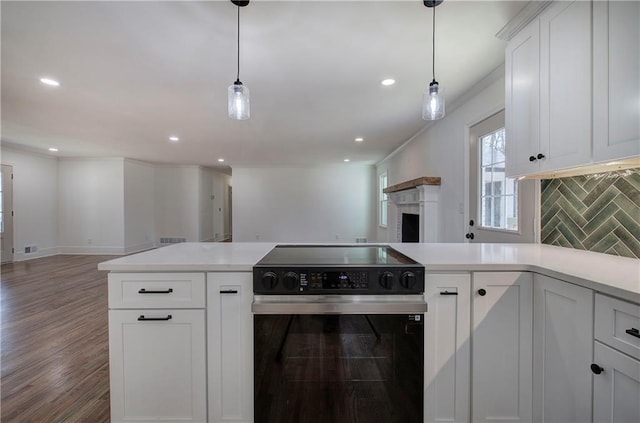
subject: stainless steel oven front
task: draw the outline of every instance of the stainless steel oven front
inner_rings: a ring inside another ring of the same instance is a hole
[[[290,265],[282,268],[266,267],[254,269],[254,298],[252,309],[254,316],[254,423],[273,423],[294,422],[315,423],[422,422],[424,402],[424,313],[428,310],[423,295],[423,269],[416,267],[410,269],[375,266],[296,268]],[[291,281],[284,282],[285,276],[293,274],[309,283],[305,289],[293,288]],[[399,279],[408,272],[412,273],[412,288],[401,288]],[[272,274],[280,285],[283,289],[274,289]],[[312,282],[314,278],[326,281],[317,283],[315,293]]]

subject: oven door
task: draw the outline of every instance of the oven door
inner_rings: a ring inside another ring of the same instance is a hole
[[[423,422],[424,368],[424,314],[426,306],[422,295],[397,296],[254,296],[254,375],[255,423],[271,423],[294,422],[314,423]]]

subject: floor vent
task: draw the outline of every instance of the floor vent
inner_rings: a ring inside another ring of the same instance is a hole
[[[187,241],[186,238],[182,237],[161,237],[160,240],[160,244],[167,245],[167,244],[171,244],[182,243]]]

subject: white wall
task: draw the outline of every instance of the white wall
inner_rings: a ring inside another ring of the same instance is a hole
[[[231,238],[231,206],[229,196],[229,190],[231,186],[231,177],[232,176],[214,171],[212,191],[214,197],[213,204],[213,224],[214,240],[217,241],[223,240]]]
[[[84,159],[64,158],[59,160],[58,177],[59,206],[58,211],[58,244],[60,253],[79,254],[124,254],[124,158]]]
[[[14,175],[13,186],[14,232],[14,257],[16,261],[57,254],[58,237],[57,230],[58,208],[58,192],[57,183],[58,163],[57,158],[9,148],[2,146],[0,163],[12,166]],[[37,252],[30,254],[24,254],[24,246],[37,246]]]
[[[154,190],[154,168],[151,164],[128,159],[124,159],[124,252],[129,253],[154,248],[155,233]]]
[[[358,237],[372,238],[375,218],[375,168],[351,163],[339,166],[309,167],[233,167],[233,240],[244,242],[254,241],[287,242],[355,242]]]
[[[222,240],[231,236],[228,191],[232,177],[212,169],[196,166],[178,166],[154,164],[123,158],[59,158],[3,145],[0,154],[1,163],[12,166],[15,178],[13,183],[14,209],[14,261],[24,260],[61,253],[70,254],[126,254],[159,246],[159,237],[185,237],[188,241]],[[37,246],[36,253],[24,254],[24,246]]]
[[[478,84],[475,93],[471,93],[461,105],[449,113],[441,120],[435,122],[425,130],[387,158],[377,164],[376,171],[378,175],[386,170],[388,174],[388,184],[392,185],[423,176],[438,176],[442,178],[442,184],[440,188],[439,223],[438,239],[442,242],[463,242],[467,227],[465,219],[467,203],[468,153],[469,143],[466,132],[467,128],[489,116],[504,107],[504,68],[500,67]],[[377,240],[395,242],[395,214],[391,205],[389,216],[389,224],[387,229],[377,228]]]
[[[204,241],[212,241],[214,238],[214,214],[213,193],[214,171],[208,168],[199,168],[199,196],[198,200],[199,204],[199,240]]]
[[[154,182],[155,203],[156,243],[160,243],[160,237],[172,237],[185,238],[190,242],[200,241],[199,218],[200,212],[199,208],[200,188],[200,168],[196,166],[157,165],[155,169]]]

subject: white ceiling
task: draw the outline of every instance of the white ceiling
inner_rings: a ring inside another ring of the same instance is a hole
[[[376,163],[427,125],[421,118],[422,93],[431,80],[431,11],[420,1],[280,1],[254,0],[241,11],[241,81],[251,89],[251,119],[238,122],[227,117],[227,88],[236,77],[236,7],[228,1],[180,2],[1,2],[2,142],[45,152],[48,147],[58,147],[60,156],[116,156],[163,163],[221,166],[217,159],[224,156],[226,166],[280,164],[300,165],[338,163],[349,157],[352,163]],[[505,43],[494,36],[527,2],[519,1],[445,1],[436,11],[436,78],[445,89],[448,105],[503,62]],[[38,81],[43,75],[59,79],[61,87],[46,87]],[[379,82],[388,76],[398,80],[394,86],[384,87]],[[176,133],[181,141],[173,144],[167,138]],[[357,136],[365,137],[362,143],[353,142]]]

